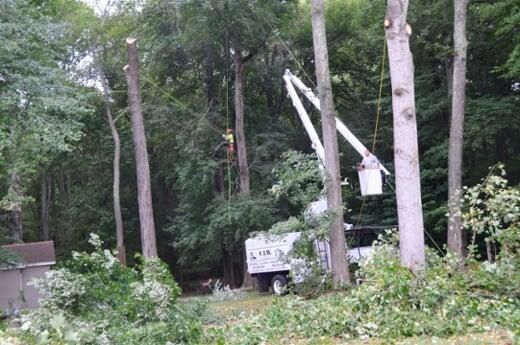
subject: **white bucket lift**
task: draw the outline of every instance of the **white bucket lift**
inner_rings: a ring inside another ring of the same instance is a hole
[[[295,76],[287,69],[283,77],[285,82],[288,93],[309,136],[320,161],[324,163],[324,150],[317,133],[301,101],[296,92],[295,86],[301,91],[316,108],[320,111],[320,105],[319,100],[311,89],[307,87],[299,78]],[[390,175],[390,173],[381,163],[377,162],[377,166],[370,166],[358,170],[358,175],[360,183],[361,195],[365,196],[382,194],[383,175]],[[338,131],[352,146],[360,155],[364,158],[369,151],[345,125],[340,119],[336,117],[336,127]],[[316,211],[321,212],[321,209]]]
[[[361,195],[364,196],[378,195],[382,194],[382,186],[383,182],[382,175],[382,170],[378,168],[366,168],[361,170],[358,170],[358,174],[360,186]]]

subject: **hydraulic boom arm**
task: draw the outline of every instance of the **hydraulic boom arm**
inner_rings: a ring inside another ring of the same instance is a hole
[[[307,131],[320,160],[324,161],[324,154],[323,147],[314,127],[311,122],[309,117],[301,101],[296,92],[295,87],[299,89],[320,112],[320,103],[318,98],[310,88],[306,87],[302,81],[288,70],[287,69],[283,77],[285,81],[289,96],[290,96],[297,111]],[[337,116],[336,119],[336,127],[338,131],[351,145],[363,158],[367,149]],[[380,163],[381,170],[387,175],[391,173]]]

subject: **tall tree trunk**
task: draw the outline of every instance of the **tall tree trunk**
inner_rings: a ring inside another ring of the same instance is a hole
[[[462,165],[463,157],[463,137],[464,121],[466,74],[466,55],[467,51],[466,28],[466,17],[468,0],[454,0],[454,46],[455,54],[454,59],[453,74],[452,109],[450,129],[448,165],[448,200],[449,212],[447,236],[447,248],[457,254],[460,258],[464,258],[466,253],[466,234],[462,226],[461,211]]]
[[[234,95],[235,105],[235,133],[236,137],[238,158],[239,172],[240,186],[239,190],[241,194],[249,195],[250,191],[250,178],[246,146],[246,141],[244,125],[244,89],[245,69],[246,59],[242,55],[241,49],[237,48],[234,55],[235,65],[235,91]]]
[[[103,90],[103,96],[105,108],[105,113],[114,144],[113,169],[113,203],[114,217],[116,225],[116,245],[117,255],[121,265],[126,266],[126,250],[124,244],[124,232],[121,207],[120,202],[120,139],[116,124],[117,119],[114,119],[112,112],[112,108],[110,100],[110,86],[100,62],[96,47],[91,43],[91,50],[93,57],[95,66],[100,77]]]
[[[113,207],[116,226],[116,248],[121,265],[126,266],[126,250],[124,244],[124,232],[121,207],[120,202],[120,137],[116,125],[116,121],[113,117],[112,113],[112,109],[110,101],[110,87],[96,55],[95,59],[96,67],[100,76],[103,88],[103,94],[105,106],[105,113],[114,144],[113,169]]]
[[[330,227],[331,267],[333,282],[336,286],[350,284],[350,278],[346,253],[346,246],[343,222],[343,211],[337,137],[335,121],[335,113],[330,76],[326,35],[324,0],[313,0],[311,13],[315,66],[321,109],[322,132],[323,136],[325,157],[325,167],[327,174],[326,186],[328,210],[334,212]]]
[[[9,199],[10,197],[9,214],[9,218],[8,227],[12,240],[17,243],[23,243],[23,232],[22,209],[22,195],[20,179],[17,173],[11,173],[10,184],[8,191]]]
[[[217,89],[215,81],[214,71],[215,65],[214,59],[215,57],[215,48],[214,43],[210,40],[206,40],[203,44],[205,52],[204,61],[204,82],[205,86],[206,96],[208,111],[210,114],[216,107],[216,97],[215,97]]]
[[[389,0],[385,20],[385,27],[388,50],[391,80],[394,135],[394,151],[396,190],[400,243],[400,257],[402,265],[409,268],[413,271],[417,271],[423,268],[425,263],[424,242],[424,231],[421,196],[419,157],[418,146],[414,88],[414,68],[412,55],[409,46],[410,27],[406,21],[408,5],[408,0]]]
[[[134,140],[137,178],[138,199],[142,252],[145,258],[157,257],[157,250],[155,228],[153,214],[150,174],[144,124],[141,108],[140,99],[139,80],[138,57],[136,43],[136,39],[132,38],[126,38],[129,64],[124,67],[126,77],[128,86],[128,96],[132,122],[133,142]]]
[[[236,281],[234,273],[233,260],[233,256],[227,250],[223,250],[222,264],[223,272],[223,283],[224,285],[228,285],[232,288],[236,286]]]
[[[213,180],[214,191],[216,195],[222,195],[222,193],[224,193],[225,184],[224,179],[224,169],[223,164],[225,163],[219,163],[214,174],[214,182]]]
[[[51,185],[51,176],[47,173],[43,173],[41,179],[41,217],[42,237],[44,241],[48,241],[50,239],[49,232],[49,225],[48,227],[49,215],[50,203],[52,190]]]
[[[55,235],[55,239],[57,243],[61,243],[63,248],[66,248],[72,241],[73,234],[71,230],[70,211],[70,179],[68,174],[62,169],[57,173],[57,181],[58,191],[60,199],[60,213],[62,218],[63,226],[62,224],[63,231],[57,231]]]
[[[247,155],[244,118],[244,91],[245,69],[246,62],[253,56],[249,55],[243,58],[241,48],[235,48],[234,56],[235,68],[235,91],[234,95],[235,107],[235,132],[238,157],[239,177],[239,193],[243,195],[250,195],[250,176]],[[242,287],[249,288],[253,287],[253,279],[247,271],[247,266],[244,260],[243,271],[244,277]]]

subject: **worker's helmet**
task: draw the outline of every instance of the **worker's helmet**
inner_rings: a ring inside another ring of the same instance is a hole
[[[228,128],[227,131],[228,134],[230,134],[234,131],[232,129]]]

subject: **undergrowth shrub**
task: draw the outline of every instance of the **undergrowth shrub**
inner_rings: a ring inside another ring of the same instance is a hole
[[[214,330],[212,334],[216,342],[224,344],[262,344],[292,337],[319,341],[320,337],[363,338],[379,337],[388,340],[416,336],[431,336],[444,337],[472,332],[483,332],[498,328],[505,328],[513,332],[519,341],[520,332],[520,187],[508,186],[502,166],[497,166],[501,174],[493,175],[494,171],[479,185],[464,190],[463,218],[465,227],[473,234],[469,248],[470,252],[463,269],[459,258],[451,253],[442,256],[428,249],[426,267],[419,273],[415,274],[400,264],[396,235],[375,243],[372,255],[360,263],[357,278],[362,284],[347,291],[322,296],[314,300],[306,301],[298,295],[276,300],[274,304],[263,313],[238,324]],[[495,262],[481,262],[476,254],[475,238],[477,234],[487,236],[488,241],[494,241],[499,249]]]
[[[41,344],[138,344],[197,343],[201,333],[200,323],[193,314],[177,303],[177,299],[181,291],[165,264],[157,259],[147,259],[136,269],[121,266],[116,258],[110,251],[102,249],[102,243],[96,235],[92,235],[90,241],[96,249],[91,253],[74,253],[72,259],[59,268],[51,271],[43,278],[32,281],[41,293],[41,308],[27,312],[20,318],[20,330],[38,339]]]
[[[23,263],[23,259],[16,253],[4,248],[0,247],[0,269],[5,269],[5,270],[18,267],[19,266]]]
[[[373,255],[362,263],[357,276],[364,282],[349,291],[328,295],[309,301],[297,296],[277,299],[272,307],[265,312],[237,325],[214,331],[215,338],[225,344],[258,344],[289,336],[316,339],[321,337],[360,338],[380,337],[386,339],[395,339],[413,336],[435,336],[442,337],[469,332],[480,332],[500,327],[518,331],[520,327],[520,297],[503,289],[495,289],[487,283],[495,278],[496,270],[490,269],[488,264],[472,261],[467,270],[459,270],[459,258],[449,254],[443,257],[429,250],[427,256],[427,268],[418,276],[400,265],[396,244],[391,241],[382,241],[376,245]]]

